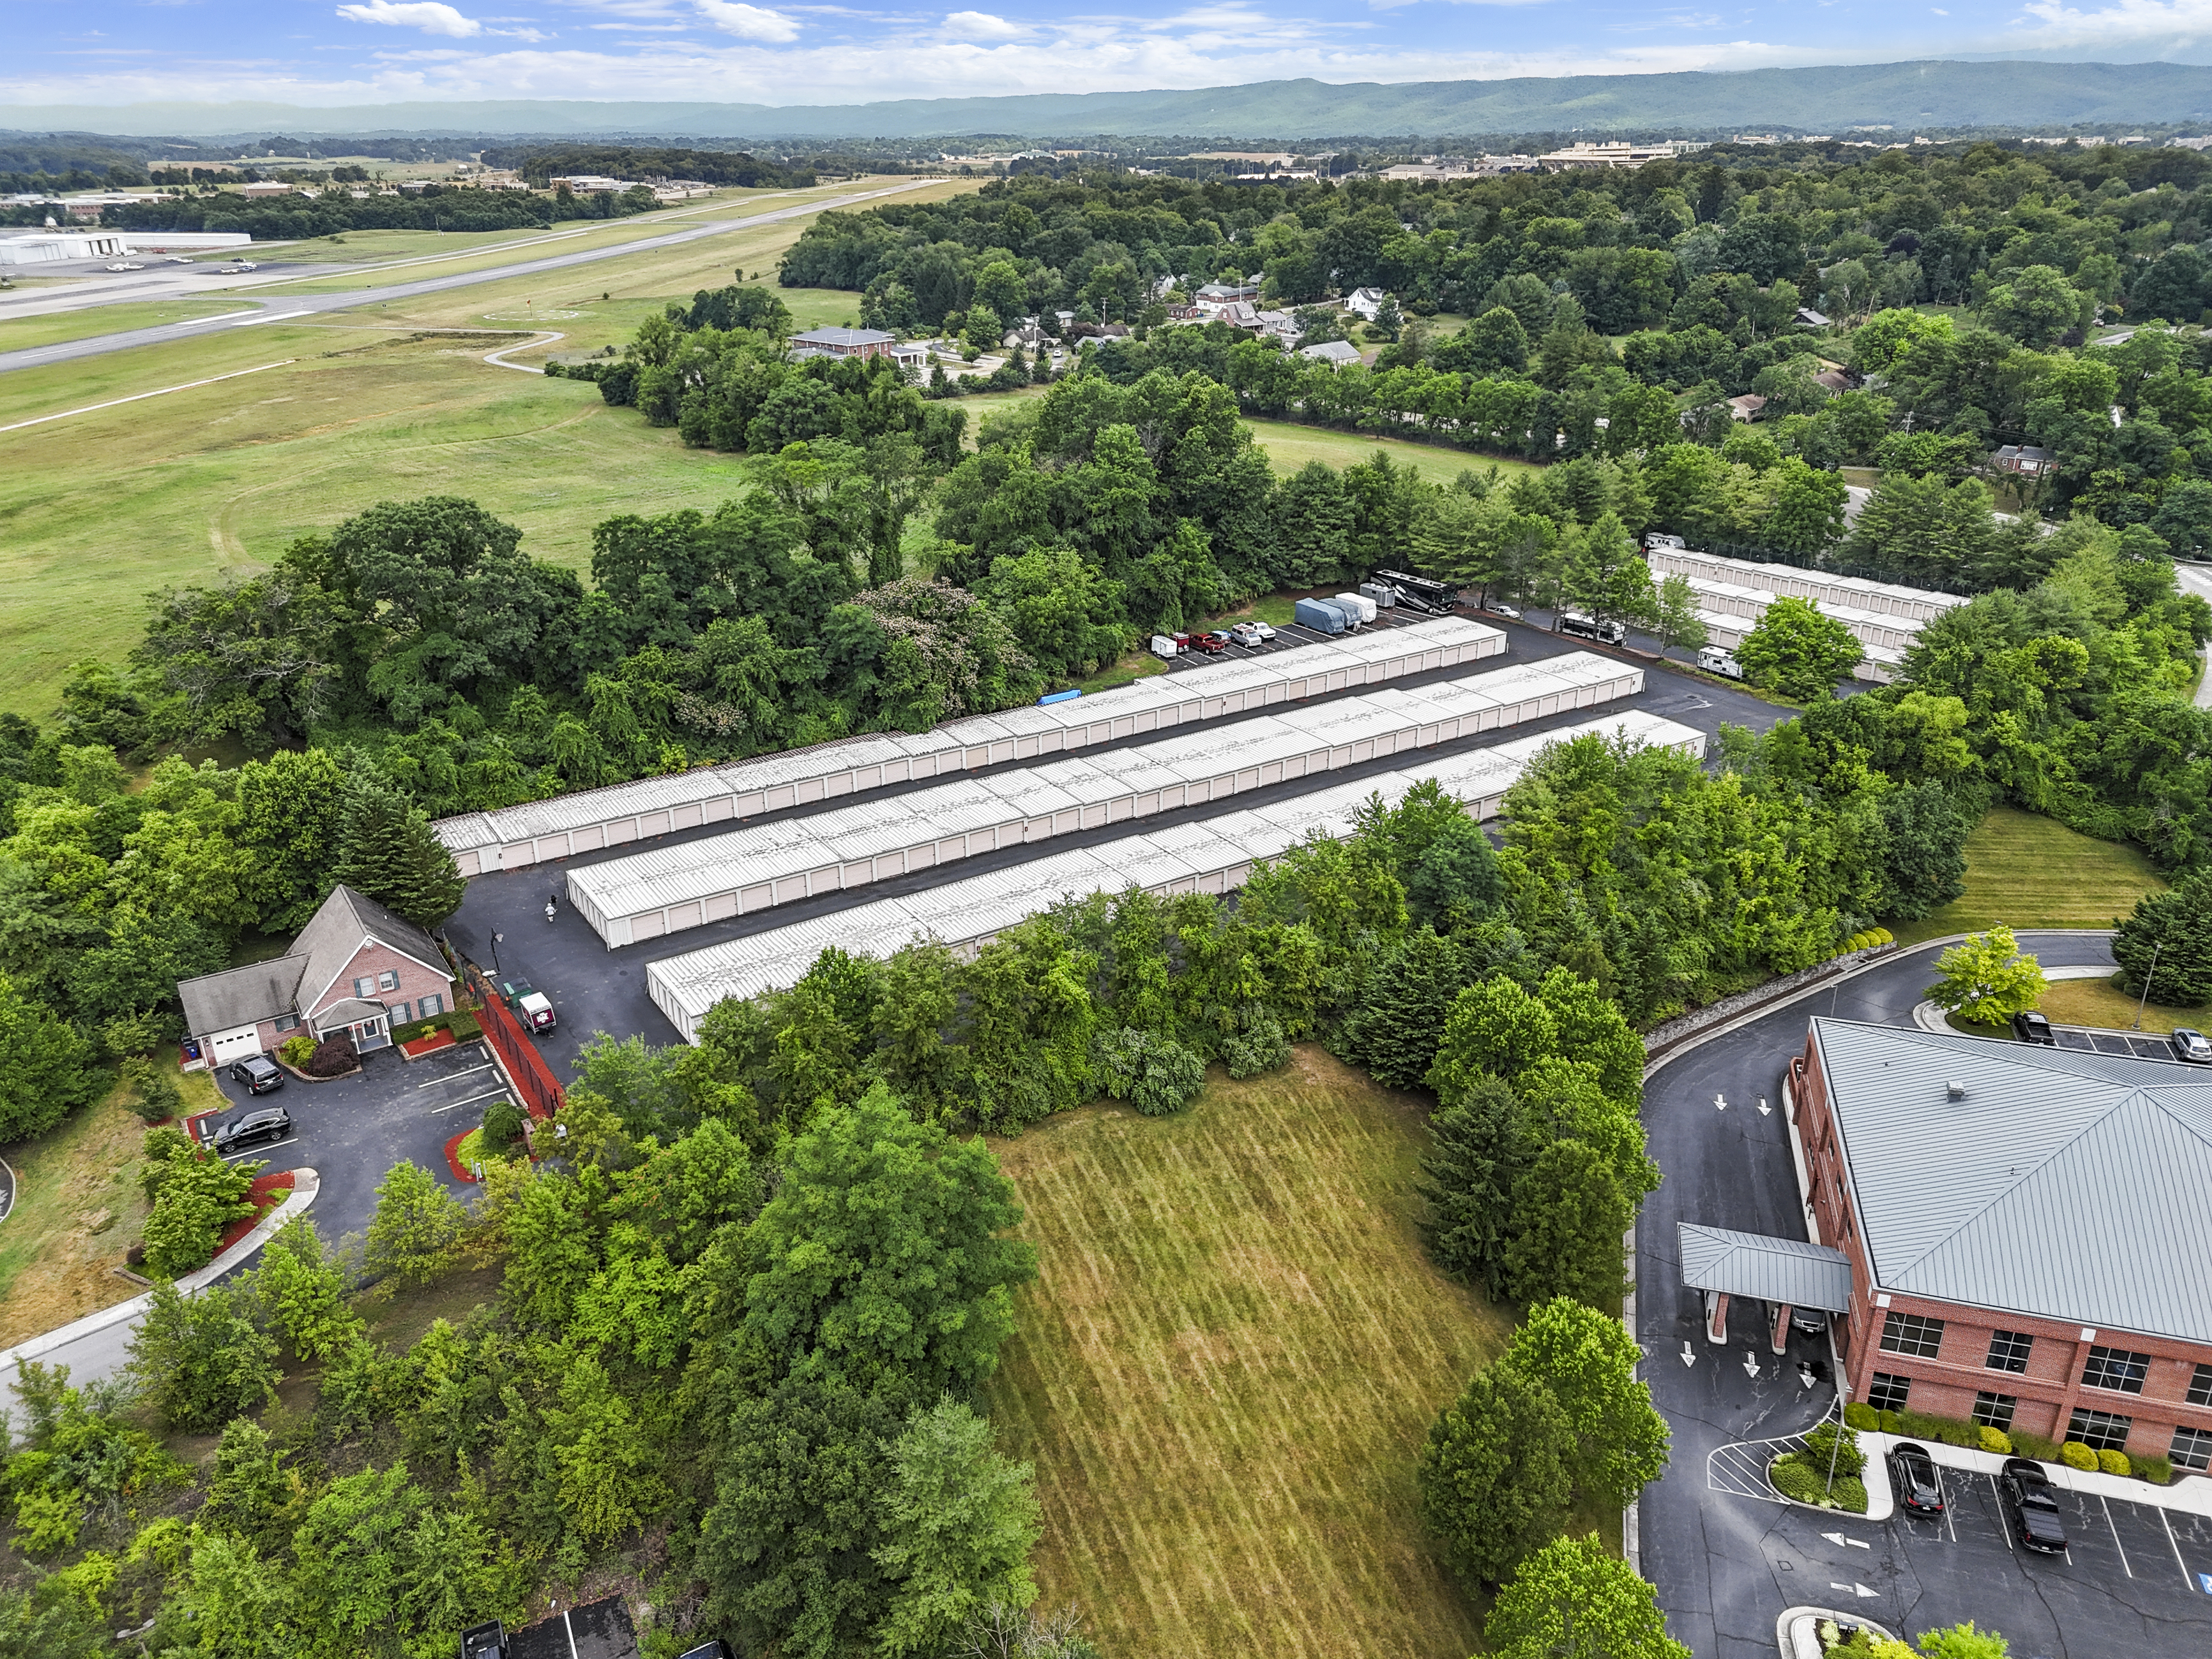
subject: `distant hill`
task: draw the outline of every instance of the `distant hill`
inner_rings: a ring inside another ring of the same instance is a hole
[[[1183,136],[1285,140],[1362,134],[1462,136],[1561,130],[1790,128],[1825,132],[1883,123],[1903,128],[2111,124],[2118,127],[2212,118],[2212,67],[2160,63],[2118,64],[1936,60],[1878,65],[1337,86],[1308,79],[1206,89],[921,100],[830,106],[520,100],[308,107],[257,103],[159,103],[113,107],[0,106],[0,126],[20,131],[174,135],[397,133],[785,139],[955,137],[962,134]]]

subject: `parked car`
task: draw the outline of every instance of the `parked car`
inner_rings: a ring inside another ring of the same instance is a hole
[[[1998,1477],[1998,1485],[2015,1540],[2023,1548],[2042,1553],[2058,1554],[2065,1553],[2067,1541],[2061,1513],[2045,1470],[2033,1460],[2014,1457],[2004,1461]]]
[[[1644,538],[1644,547],[1647,552],[1662,550],[1686,550],[1686,544],[1681,537],[1659,532],[1650,532]]]
[[[112,272],[126,272],[143,270],[144,266],[139,263],[129,261],[110,263],[105,269]]]
[[[1232,629],[1218,629],[1210,631],[1206,636],[1224,650],[1230,646],[1243,643],[1243,638]]]
[[[2169,1037],[2177,1059],[2186,1062],[2200,1064],[2212,1064],[2212,1039],[2208,1039],[2203,1033],[2190,1028],[2177,1028]]]
[[[2057,1047],[2057,1038],[2050,1021],[2040,1012],[2031,1010],[2016,1013],[2012,1018],[2011,1024],[2014,1036],[2022,1042],[2041,1046]]]
[[[732,1652],[726,1644],[717,1638],[685,1650],[678,1659],[733,1659]]]
[[[1935,1464],[1924,1447],[1911,1442],[1899,1442],[1891,1449],[1886,1459],[1895,1498],[1903,1508],[1917,1515],[1941,1515],[1945,1506],[1942,1487]]]
[[[222,1123],[210,1138],[210,1145],[218,1154],[227,1154],[252,1145],[284,1140],[293,1133],[293,1127],[288,1111],[282,1108],[268,1108],[241,1114]]]
[[[259,1095],[282,1087],[285,1080],[282,1069],[265,1054],[257,1054],[232,1063],[228,1069],[232,1079],[246,1089],[250,1095]]]
[[[1516,607],[1500,602],[1490,604],[1486,608],[1489,613],[1502,618],[1516,621],[1522,621],[1522,613]]]
[[[1790,1323],[1795,1330],[1809,1336],[1817,1336],[1826,1332],[1828,1327],[1828,1315],[1822,1310],[1801,1307],[1793,1307]]]
[[[556,1029],[558,1021],[549,999],[526,980],[512,979],[501,981],[501,995],[506,1005],[533,1034],[542,1034]]]
[[[1197,632],[1188,636],[1188,647],[1206,654],[1218,653],[1226,649],[1226,635],[1212,632]]]
[[[1260,645],[1273,641],[1276,636],[1276,630],[1270,625],[1256,620],[1249,620],[1237,623],[1231,631],[1238,635],[1246,645]]]
[[[240,260],[224,264],[217,267],[218,274],[245,274],[254,270],[258,268],[254,262]]]

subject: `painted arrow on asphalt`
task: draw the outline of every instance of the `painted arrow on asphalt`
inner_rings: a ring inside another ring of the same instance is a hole
[[[1683,1343],[1681,1358],[1686,1367],[1692,1367],[1696,1362],[1696,1357],[1691,1343],[1686,1340]]]
[[[1760,1368],[1755,1354],[1747,1352],[1745,1358],[1744,1369],[1747,1376],[1755,1379],[1760,1373]]]
[[[1825,1539],[1839,1546],[1847,1546],[1870,1549],[1870,1545],[1864,1542],[1839,1533],[1824,1533],[1821,1536]]]
[[[1723,1110],[1727,1109],[1727,1103],[1723,1094],[1717,1092],[1714,1103],[1717,1109]]]
[[[1878,1592],[1859,1583],[1843,1583],[1831,1581],[1830,1588],[1835,1590],[1852,1594],[1859,1597],[1874,1597],[1879,1595]]]
[[[1762,1116],[1771,1115],[1771,1108],[1765,1097],[1761,1097],[1759,1102],[1758,1109]]]

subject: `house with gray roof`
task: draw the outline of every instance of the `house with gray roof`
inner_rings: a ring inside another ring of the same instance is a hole
[[[283,957],[179,982],[178,992],[189,1037],[197,1044],[200,1064],[218,1067],[253,1054],[267,1052],[302,1032],[319,1040],[342,1031],[349,1034],[359,1053],[388,1046],[392,1029],[452,1008],[455,983],[444,954],[427,932],[374,900],[343,884],[336,887]]]
[[[2212,1070],[2185,1064],[1816,1018],[1790,1067],[1788,1104],[1808,1185],[1808,1223],[1814,1241],[1841,1251],[1852,1263],[1850,1306],[1832,1325],[1852,1400],[2170,1460],[2179,1473],[2212,1470]]]
[[[1358,347],[1346,341],[1335,340],[1309,344],[1299,349],[1297,355],[1302,357],[1327,363],[1335,369],[1362,362],[1362,354]]]

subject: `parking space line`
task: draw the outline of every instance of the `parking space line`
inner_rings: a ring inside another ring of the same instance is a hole
[[[1991,1489],[1993,1504],[1997,1512],[1999,1530],[2005,1541],[2008,1553],[2015,1552],[2010,1538],[2010,1525],[1994,1475],[1984,1474]]]
[[[221,1161],[229,1162],[254,1157],[261,1153],[295,1143],[298,1138],[295,1134],[277,1142],[270,1143],[265,1146],[236,1153],[219,1155]]]
[[[1955,1523],[1955,1506],[1948,1492],[1942,1468],[1938,1465],[1936,1474],[1939,1496],[1942,1499],[1944,1517],[1952,1543],[1955,1545],[1958,1541]]]
[[[441,1085],[445,1083],[483,1071],[494,1069],[490,1062],[471,1067],[416,1085],[417,1091]]]
[[[2154,1506],[2158,1514],[2187,1589],[2193,1592],[2197,1588],[2180,1551],[2169,1522],[2166,1517],[2163,1506]]]
[[[507,1096],[508,1091],[503,1086],[487,1092],[432,1109],[433,1115],[440,1115],[479,1101]]]
[[[2105,1514],[2108,1527],[2122,1560],[2124,1568],[2130,1580],[2134,1577],[2112,1515],[2107,1499],[2100,1494],[2100,1502]]]

